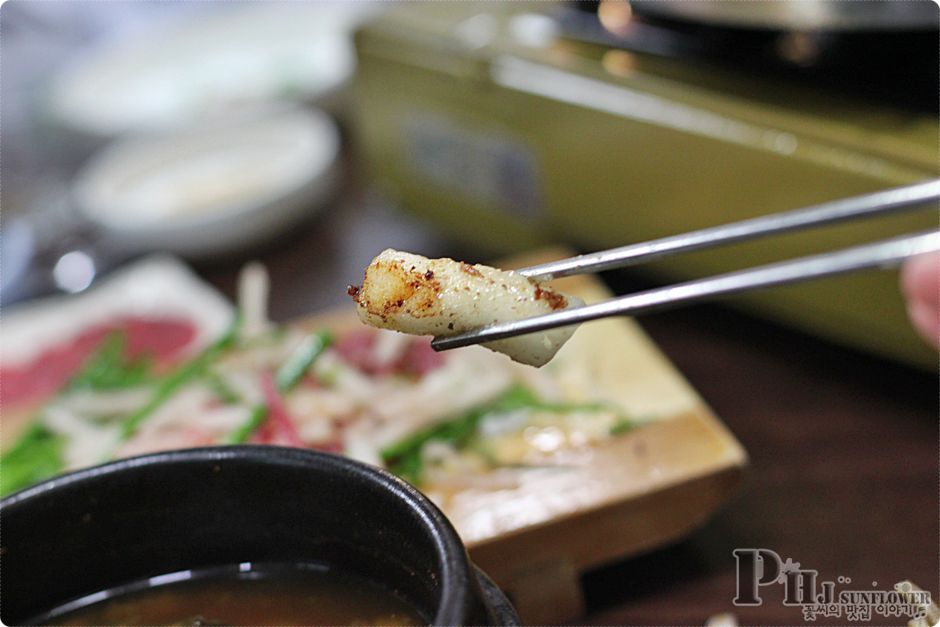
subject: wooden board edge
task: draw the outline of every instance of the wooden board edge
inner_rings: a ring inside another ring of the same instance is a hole
[[[638,498],[611,503],[550,524],[497,538],[469,548],[471,559],[482,569],[510,596],[524,624],[554,624],[573,620],[583,615],[583,599],[579,577],[587,570],[663,547],[687,536],[702,526],[737,490],[742,480],[745,464],[731,461],[727,465],[692,480],[674,484]]]

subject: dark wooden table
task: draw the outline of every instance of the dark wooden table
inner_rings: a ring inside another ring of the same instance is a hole
[[[936,375],[899,366],[715,306],[698,306],[641,320],[643,326],[750,452],[751,466],[739,495],[706,525],[681,543],[587,573],[583,578],[588,610],[586,624],[648,625],[701,624],[712,614],[733,610],[742,624],[804,624],[800,608],[782,606],[781,586],[762,588],[763,606],[739,609],[732,605],[736,583],[735,548],[767,548],[819,572],[820,581],[849,576],[853,583],[838,588],[885,589],[906,578],[937,595],[938,573],[938,400]],[[384,247],[397,247],[432,255],[445,254],[474,259],[474,253],[446,240],[428,228],[389,208],[388,204],[351,181],[328,210],[294,233],[257,252],[273,276],[271,310],[274,319],[285,320],[346,303],[345,284],[358,281],[367,262]],[[201,267],[201,274],[232,297],[237,270],[230,264]],[[607,280],[618,292],[636,285],[635,277],[614,274]],[[875,616],[869,624],[899,624],[900,619]],[[828,624],[846,624],[844,617]]]

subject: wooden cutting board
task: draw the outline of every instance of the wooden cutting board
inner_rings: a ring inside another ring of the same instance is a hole
[[[437,500],[467,545],[472,559],[511,597],[525,624],[546,624],[576,619],[584,610],[579,578],[585,570],[675,541],[702,524],[738,485],[747,457],[741,445],[635,323],[627,319],[606,319],[582,325],[549,365],[561,382],[587,378],[631,416],[650,418],[650,423],[587,450],[589,458],[576,465],[525,474],[525,480],[516,486],[458,491]],[[589,303],[610,298],[608,290],[592,276],[559,279],[552,285]],[[340,330],[361,326],[352,305],[297,321],[300,326]],[[505,261],[501,267],[520,267],[567,256],[569,251],[553,250]],[[5,412],[2,421],[4,439],[9,443],[29,411]],[[102,294],[102,307],[111,307],[111,301]],[[216,326],[224,325],[224,315],[219,315]]]
[[[525,624],[547,624],[576,619],[584,608],[579,578],[585,570],[673,542],[700,526],[737,487],[748,458],[741,445],[632,319],[618,318],[583,324],[550,365],[562,377],[589,377],[631,416],[650,417],[650,423],[592,449],[590,463],[533,476],[517,487],[465,490],[437,500],[467,545],[471,558],[511,597]],[[559,279],[551,285],[591,303],[612,297],[608,290],[592,275]],[[305,326],[343,328],[359,324],[352,309],[304,320]],[[555,249],[507,260],[500,267],[522,267],[570,255],[568,251]]]

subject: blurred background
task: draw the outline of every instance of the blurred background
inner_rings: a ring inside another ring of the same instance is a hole
[[[411,246],[429,253],[448,250],[476,260],[557,241],[586,250],[614,246],[930,178],[937,170],[937,84],[936,7],[930,2],[694,3],[639,1],[475,4],[255,3],[13,2],[3,4],[3,299],[6,304],[48,291],[81,291],[103,272],[146,252],[169,252],[215,268],[236,265],[302,231],[313,238],[305,253],[322,268],[313,286],[336,290],[385,245]],[[819,335],[910,363],[936,362],[907,326],[893,276],[877,273],[799,286],[734,300],[734,304]],[[933,216],[917,216],[834,228],[660,262],[640,276],[661,280],[695,276],[831,248],[935,223]],[[296,316],[324,302],[301,302],[281,314]]]
[[[243,263],[260,258],[272,272],[272,317],[285,321],[346,302],[345,285],[358,282],[366,263],[386,246],[480,262],[553,243],[593,251],[932,178],[938,172],[938,6],[924,1],[675,2],[667,0],[555,2],[110,2],[9,0],[0,9],[2,116],[2,304],[6,312],[42,295],[83,292],[111,271],[152,252],[179,256],[230,298]],[[818,517],[801,504],[800,482],[783,483],[794,463],[779,455],[779,443],[841,437],[835,423],[860,436],[855,450],[843,442],[829,462],[849,473],[829,475],[846,498],[834,510],[849,519],[867,497],[864,482],[845,484],[854,462],[898,436],[895,459],[922,460],[895,474],[882,465],[880,479],[906,486],[885,511],[902,511],[936,495],[935,477],[911,487],[935,461],[936,353],[919,341],[906,319],[895,273],[877,271],[735,298],[731,310],[711,306],[650,318],[646,328],[739,435],[755,459],[756,485],[784,490],[773,500],[757,495],[719,519],[708,534],[654,556],[587,575],[587,604],[597,622],[697,621],[700,613],[680,609],[731,597],[729,535],[756,516],[748,541],[794,538],[781,519],[812,527]],[[936,211],[829,228],[657,262],[642,271],[606,275],[617,292],[812,253],[936,226]],[[936,537],[936,517],[907,529],[925,540]],[[911,573],[913,559],[900,575],[935,583],[936,565]],[[816,534],[820,553],[833,547],[834,528]],[[843,566],[857,546],[834,548]],[[881,518],[870,522],[873,536],[888,525]],[[811,543],[793,552],[815,560]],[[687,564],[679,579],[669,564]]]

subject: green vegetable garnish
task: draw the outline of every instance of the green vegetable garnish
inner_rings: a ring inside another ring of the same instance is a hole
[[[138,386],[148,382],[151,377],[152,361],[148,358],[129,359],[124,356],[127,339],[125,332],[115,331],[107,335],[93,354],[88,358],[80,371],[73,376],[67,388],[71,390],[80,389],[103,390],[120,389]]]
[[[529,407],[537,406],[540,402],[531,390],[521,385],[514,385],[498,397],[474,408],[456,417],[445,420],[412,435],[384,449],[380,453],[383,460],[392,472],[413,483],[419,483],[422,469],[421,450],[425,444],[433,440],[447,442],[458,448],[470,442],[476,434],[479,424],[486,415],[501,412],[507,412]]]
[[[388,464],[420,448],[426,443],[433,440],[445,441],[457,445],[465,444],[476,432],[479,423],[485,415],[496,412],[504,412],[533,406],[539,402],[531,390],[520,385],[513,385],[501,395],[458,416],[443,420],[402,440],[387,447],[380,452],[382,457]]]
[[[488,415],[509,412],[521,409],[554,413],[617,411],[615,407],[602,403],[555,403],[542,401],[529,389],[520,385],[514,385],[497,398],[467,411],[459,416],[447,419],[412,435],[382,450],[380,454],[387,467],[395,474],[415,484],[420,483],[423,466],[421,452],[424,445],[431,441],[442,441],[460,449],[474,444],[481,421]],[[638,422],[620,415],[610,430],[611,435],[623,433],[637,426]],[[486,458],[488,454],[484,448],[478,446],[473,449]]]
[[[227,444],[237,444],[244,443],[251,435],[262,423],[266,417],[268,412],[268,407],[264,404],[253,406],[249,419],[229,435],[226,441]]]
[[[609,432],[610,435],[617,435],[625,433],[632,430],[640,425],[640,422],[625,416],[620,416],[615,424],[610,427]]]
[[[293,388],[301,379],[320,355],[326,350],[333,340],[332,335],[326,331],[309,334],[297,347],[277,371],[275,377],[276,386],[280,392],[286,392]]]
[[[0,497],[9,493],[50,477],[62,471],[64,464],[62,460],[63,438],[49,430],[38,422],[34,421],[21,436],[15,445],[0,457]]]
[[[42,424],[40,420],[34,420],[15,444],[0,457],[0,496],[57,474],[64,469],[62,454],[66,440]],[[124,357],[126,338],[124,333],[116,332],[109,334],[79,372],[73,378],[64,390],[89,389],[95,390],[114,389],[138,386],[152,381],[150,359],[129,360]],[[121,438],[127,440],[145,420],[183,385],[206,371],[207,367],[224,351],[235,343],[240,320],[237,316],[228,331],[219,339],[192,360],[180,366],[155,384],[152,395],[146,404],[125,418],[121,427]]]
[[[65,445],[65,438],[48,429],[39,419],[34,419],[14,445],[0,457],[0,496],[50,477],[62,471],[65,466],[61,456]],[[146,358],[134,360],[125,358],[125,350],[127,339],[125,332],[115,331],[108,334],[63,390],[67,392],[80,389],[99,390],[112,390],[139,386],[151,381],[151,361]]]
[[[223,352],[235,343],[240,320],[237,316],[230,329],[218,340],[203,350],[200,354],[190,361],[182,365],[158,382],[151,397],[147,403],[129,415],[124,421],[121,428],[121,439],[126,440],[130,438],[144,421],[158,408],[164,403],[182,386],[205,372],[209,364],[213,361]]]
[[[204,375],[204,379],[207,385],[213,392],[221,403],[229,405],[239,402],[240,398],[238,394],[223,380],[221,376],[211,370],[207,370]]]
[[[275,384],[279,392],[284,393],[295,387],[316,360],[334,340],[332,336],[327,330],[309,334],[292,353],[277,371],[275,375]],[[227,437],[226,442],[230,444],[244,443],[258,427],[262,424],[268,413],[268,407],[263,404],[253,407],[248,419]]]

